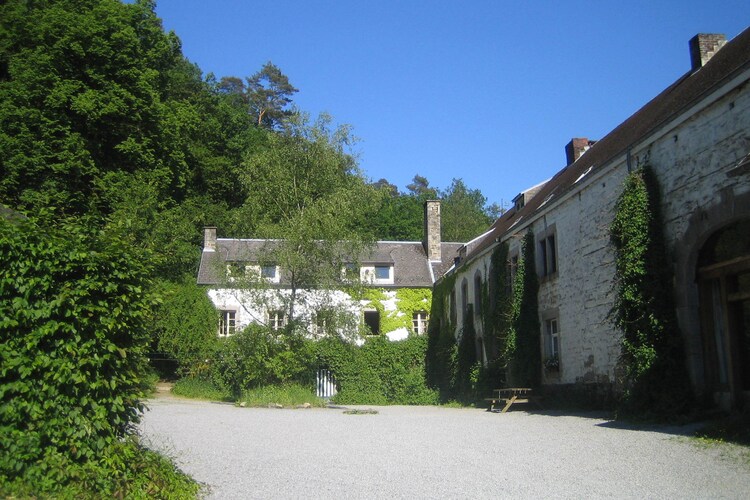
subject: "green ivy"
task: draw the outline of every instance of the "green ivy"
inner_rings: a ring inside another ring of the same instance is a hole
[[[420,311],[430,311],[432,296],[432,292],[430,289],[418,288],[398,288],[395,294],[396,309],[391,311],[386,311],[383,302],[389,299],[384,289],[367,289],[362,292],[361,296],[363,300],[368,300],[367,306],[375,308],[379,312],[380,318],[380,331],[385,333],[404,328],[408,331],[412,330],[413,313]]]
[[[616,254],[616,293],[613,313],[615,325],[623,332],[621,359],[627,371],[627,390],[623,403],[623,409],[636,412],[651,412],[657,414],[673,414],[687,411],[692,400],[692,395],[686,370],[681,336],[677,324],[673,299],[672,274],[665,244],[660,208],[660,190],[655,174],[648,165],[629,175],[615,209],[615,215],[611,228],[611,238]]]
[[[514,283],[511,327],[505,340],[509,366],[508,381],[510,385],[524,387],[537,387],[541,382],[540,322],[538,312],[538,296],[539,284],[535,266],[535,244],[533,232],[529,229],[524,238],[522,246],[522,253]]]

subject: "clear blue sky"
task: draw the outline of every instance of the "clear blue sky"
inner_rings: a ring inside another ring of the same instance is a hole
[[[315,115],[322,111],[332,114],[336,122],[350,124],[359,138],[360,166],[372,181],[383,177],[403,190],[416,173],[425,176],[435,188],[446,188],[453,178],[462,178],[470,188],[479,188],[490,202],[507,202],[523,189],[546,179],[565,165],[564,146],[573,137],[601,138],[689,69],[688,40],[697,33],[724,33],[731,39],[750,24],[750,0],[598,1],[428,1],[402,0],[344,1],[300,0],[251,1],[229,0],[157,0],[157,12],[167,30],[173,30],[182,40],[184,54],[207,74],[244,77],[254,74],[268,60],[277,65],[300,91],[293,99],[300,108]]]

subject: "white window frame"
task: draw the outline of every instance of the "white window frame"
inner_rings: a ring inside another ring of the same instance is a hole
[[[420,311],[415,311],[412,316],[412,330],[414,334],[421,335],[426,334],[428,329],[429,323],[429,316],[428,311],[422,310]]]
[[[544,346],[545,352],[545,364],[548,359],[557,358],[558,364],[558,369],[559,371],[560,355],[560,338],[559,317],[552,317],[544,320],[545,338]]]
[[[363,281],[373,284],[394,284],[394,265],[391,263],[378,263],[376,264],[370,264],[366,266],[362,266],[360,272],[360,276]],[[383,270],[387,268],[388,276],[385,278],[379,278],[377,274],[379,269]]]
[[[232,335],[236,333],[236,310],[220,310],[220,318],[219,329],[218,333],[219,337],[227,337]]]
[[[287,316],[283,310],[271,310],[267,312],[267,324],[272,330],[277,331],[282,329],[286,326],[287,322]]]

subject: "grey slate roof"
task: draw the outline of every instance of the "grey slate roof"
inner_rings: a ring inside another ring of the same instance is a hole
[[[404,242],[380,241],[375,243],[368,254],[361,256],[359,260],[361,264],[394,264],[394,285],[376,285],[383,288],[394,287],[432,287],[434,280],[443,275],[452,265],[462,243],[441,243],[442,258],[441,262],[429,262],[421,242]],[[218,238],[216,242],[216,251],[203,251],[198,272],[197,283],[203,285],[220,285],[223,280],[223,273],[227,263],[236,262],[257,263],[261,255],[275,244],[275,240]],[[282,268],[281,273],[282,287],[284,283],[284,272]]]

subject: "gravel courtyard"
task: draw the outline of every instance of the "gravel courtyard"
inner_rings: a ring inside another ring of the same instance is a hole
[[[684,437],[691,429],[679,428],[631,429],[595,416],[570,416],[514,410],[503,415],[480,410],[427,407],[376,407],[378,414],[345,414],[342,409],[251,409],[225,404],[166,398],[148,400],[148,408],[140,428],[146,444],[175,458],[182,469],[207,486],[210,498],[598,498],[750,498],[750,466],[745,450],[727,445],[706,447]]]

